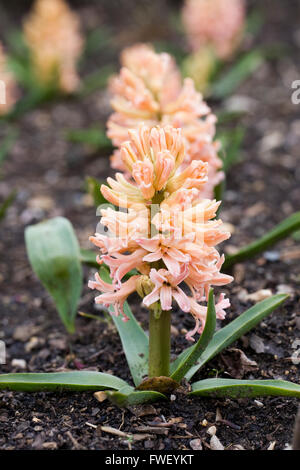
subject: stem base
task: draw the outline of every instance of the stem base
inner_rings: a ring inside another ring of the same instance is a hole
[[[170,347],[171,339],[170,335],[171,315],[170,311],[162,311],[159,318],[155,318],[154,312],[150,310],[149,333],[149,369],[148,374],[149,378],[164,376],[167,377],[170,375]]]

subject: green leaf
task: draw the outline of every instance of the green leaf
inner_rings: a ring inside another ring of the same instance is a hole
[[[74,391],[96,391],[110,389],[119,390],[128,384],[121,379],[112,375],[93,371],[75,371],[73,372],[45,373],[27,373],[5,374],[0,374],[0,390],[6,390],[26,392],[53,391],[61,391],[65,390]]]
[[[185,376],[188,381],[189,379],[210,360],[235,341],[255,327],[256,325],[277,308],[288,298],[288,295],[283,294],[279,294],[258,303],[249,309],[227,325],[215,333],[210,343],[198,360],[197,364],[191,368]],[[178,357],[177,361],[182,360],[187,351],[192,350],[193,346],[186,351],[185,351]]]
[[[60,316],[68,332],[73,333],[75,330],[75,318],[77,309],[77,305],[81,294],[82,286],[82,270],[80,262],[80,251],[77,239],[71,224],[66,218],[58,217],[26,228],[25,233],[25,238],[28,256],[34,272],[52,297],[54,301]]]
[[[111,142],[106,135],[105,131],[100,128],[92,128],[88,129],[75,129],[66,131],[66,139],[72,142],[77,143],[85,144],[91,147],[95,150],[106,150],[111,151],[113,147]]]
[[[124,305],[124,313],[129,317],[129,321],[125,322],[119,317],[112,315],[112,317],[121,339],[122,345],[133,380],[135,385],[138,386],[148,373],[148,337],[135,318],[127,302]],[[110,311],[112,311],[111,307]]]
[[[149,342],[148,337],[135,318],[127,302],[124,303],[124,313],[129,317],[129,321],[125,322],[122,320],[121,316],[118,317],[111,315],[120,336],[123,348],[133,379],[135,385],[138,386],[147,375],[148,373],[148,366]],[[100,273],[101,278],[106,282],[111,282],[111,280],[108,272],[105,268],[101,268]],[[109,310],[113,312],[112,306]]]
[[[257,49],[243,55],[241,59],[234,65],[232,67],[225,75],[215,82],[212,88],[212,95],[217,98],[222,99],[226,98],[234,92],[242,82],[255,72],[258,68],[264,61],[264,55],[262,51]]]
[[[106,183],[104,183],[98,182],[95,178],[91,177],[87,177],[86,180],[86,184],[88,193],[91,195],[94,201],[95,206],[98,207],[104,204],[108,205],[112,205],[104,198],[100,190],[101,185]]]
[[[223,265],[223,271],[228,269],[235,264],[251,258],[263,252],[268,248],[272,246],[278,242],[286,238],[294,232],[300,229],[300,212],[298,212],[293,214],[286,219],[265,235],[259,239],[243,248],[236,253],[232,255],[227,255],[225,261]]]
[[[180,383],[189,370],[196,362],[205,350],[212,338],[214,334],[216,326],[216,315],[214,301],[213,289],[211,289],[209,295],[207,310],[207,316],[205,326],[203,332],[200,337],[198,341],[191,349],[189,347],[188,353],[179,363],[172,366],[173,371],[170,377],[175,381]]]
[[[122,407],[130,406],[147,403],[154,402],[160,400],[165,400],[168,398],[164,394],[154,391],[135,391],[133,387],[124,387],[124,388],[116,392],[107,391],[107,395],[111,402],[116,405]]]
[[[227,397],[234,398],[272,396],[291,396],[300,398],[300,385],[291,382],[280,380],[238,380],[213,378],[199,381],[192,384],[192,392],[188,393],[190,395],[212,397]]]
[[[14,189],[10,194],[4,201],[4,202],[0,204],[0,220],[4,218],[6,214],[7,209],[8,209],[15,199],[16,195],[16,191]]]

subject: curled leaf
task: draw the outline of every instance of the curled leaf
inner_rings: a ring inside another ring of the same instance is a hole
[[[75,318],[77,310],[77,305],[81,294],[82,286],[82,270],[80,262],[80,251],[78,242],[75,233],[71,224],[66,218],[58,217],[26,228],[25,233],[25,238],[27,251],[30,262],[35,273],[52,297],[57,308],[59,314],[68,332],[73,333],[75,330]]]

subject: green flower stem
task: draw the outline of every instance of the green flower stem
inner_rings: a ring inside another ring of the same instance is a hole
[[[162,311],[160,317],[156,318],[155,314],[151,309],[150,313],[149,330],[149,370],[148,372],[149,378],[163,376],[170,376],[170,345],[171,313],[168,311]]]

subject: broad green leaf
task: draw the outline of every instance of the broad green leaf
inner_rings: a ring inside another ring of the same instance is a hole
[[[212,87],[212,95],[217,98],[222,99],[226,98],[235,91],[242,82],[255,72],[258,68],[264,61],[264,53],[260,50],[252,50],[251,52],[244,54],[240,60],[222,77],[217,81],[216,81]]]
[[[43,373],[24,373],[0,374],[0,390],[6,390],[26,392],[53,391],[61,391],[65,390],[74,391],[96,391],[109,389],[120,390],[128,384],[121,379],[112,375],[93,371],[75,371],[73,372]]]
[[[111,151],[113,147],[111,141],[107,137],[105,131],[100,128],[89,128],[91,129],[86,129],[68,130],[66,133],[66,139],[72,142],[77,143],[85,144],[89,146],[95,150],[105,149],[106,150]]]
[[[192,384],[192,391],[188,395],[212,397],[227,397],[234,398],[272,396],[291,396],[300,398],[300,385],[288,381],[278,380],[238,380],[213,378],[199,381]]]
[[[60,316],[67,330],[72,334],[75,330],[75,318],[77,309],[77,305],[81,294],[82,286],[82,270],[80,262],[80,251],[77,239],[71,224],[66,218],[58,217],[26,228],[25,233],[25,238],[28,256],[34,272],[52,297],[54,301]]]
[[[124,353],[125,353],[128,365],[135,385],[138,386],[148,373],[148,338],[146,334],[134,317],[127,301],[124,305],[124,312],[129,317],[129,321],[124,322],[121,317],[111,315],[120,336]],[[112,308],[109,309],[112,313]]]
[[[124,303],[124,312],[129,317],[129,321],[125,322],[122,320],[121,316],[118,317],[111,315],[120,336],[123,348],[132,376],[135,385],[138,386],[148,374],[148,366],[149,342],[148,337],[135,318],[127,302]],[[100,274],[102,279],[107,282],[111,282],[111,280],[108,272],[105,268],[100,270]],[[110,312],[113,312],[113,308],[110,306]]]
[[[165,400],[168,398],[164,394],[154,391],[135,391],[133,387],[124,387],[124,388],[116,392],[107,391],[107,395],[111,402],[118,406],[123,407],[153,402],[160,400]]]
[[[253,328],[268,315],[281,305],[288,297],[288,295],[283,294],[279,294],[258,303],[249,309],[227,325],[215,333],[208,346],[198,360],[196,365],[191,368],[185,376],[186,380],[190,380],[192,376],[210,360],[235,341]],[[181,361],[185,356],[189,350],[192,350],[193,346],[181,354],[177,359],[177,361]]]
[[[293,214],[286,219],[265,235],[259,239],[243,248],[236,253],[232,255],[227,255],[225,261],[223,265],[223,270],[227,270],[233,265],[237,263],[251,258],[263,252],[268,248],[272,246],[278,242],[286,238],[294,232],[300,229],[300,212],[298,212]]]
[[[180,383],[189,370],[196,362],[201,355],[205,350],[212,338],[214,334],[216,326],[216,315],[214,301],[213,289],[211,289],[209,295],[207,310],[207,316],[205,326],[203,332],[200,337],[197,343],[190,349],[188,353],[178,365],[172,367],[174,371],[172,372],[171,377],[175,381]]]
[[[7,210],[13,202],[15,199],[16,195],[16,191],[15,190],[10,193],[10,194],[0,205],[0,220],[4,218]]]

